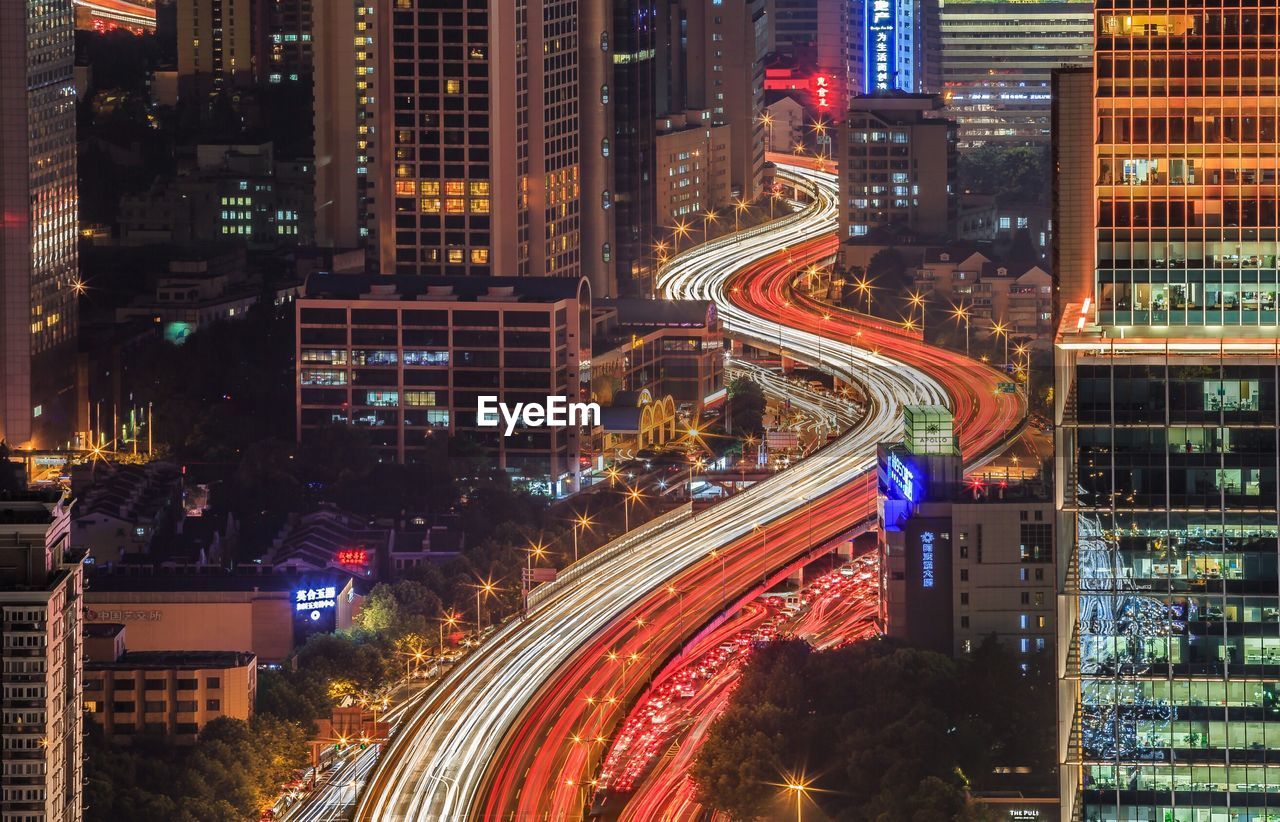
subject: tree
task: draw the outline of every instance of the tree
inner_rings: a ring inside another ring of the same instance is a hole
[[[957,169],[961,190],[991,194],[1003,201],[1047,204],[1049,195],[1050,164],[1047,147],[985,145],[960,153]]]
[[[733,434],[756,435],[763,430],[763,417],[766,407],[766,399],[761,386],[745,376],[738,376],[731,381],[728,387],[729,412],[727,416],[731,421]]]
[[[946,656],[884,640],[816,653],[800,640],[779,640],[756,652],[744,670],[726,711],[713,725],[691,773],[698,787],[699,802],[741,820],[770,814],[776,807],[778,784],[787,774],[807,773],[817,790],[811,796],[829,814],[841,819],[875,822],[898,819],[978,822],[985,814],[969,805],[966,794],[971,773],[989,774],[992,761],[1013,744],[1012,735],[1029,733],[1022,720],[1008,718],[1030,693],[1038,699],[1041,692],[1017,678],[993,650],[974,664],[958,664]],[[1052,739],[1051,711],[1042,728],[1031,736]]]

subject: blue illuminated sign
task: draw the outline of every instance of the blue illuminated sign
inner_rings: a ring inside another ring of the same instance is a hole
[[[867,93],[887,91],[895,88],[894,68],[896,61],[896,51],[895,0],[865,0],[865,32],[864,47],[865,77],[864,88]]]
[[[887,479],[891,487],[904,499],[911,503],[916,503],[916,480],[913,471],[900,459],[896,453],[889,453],[887,461]]]
[[[935,534],[929,530],[920,534],[921,547],[922,588],[934,588],[934,548]]]
[[[312,611],[323,609],[330,609],[336,607],[336,590],[334,586],[298,590],[295,594],[295,612]]]

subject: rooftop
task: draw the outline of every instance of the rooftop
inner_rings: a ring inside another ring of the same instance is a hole
[[[540,303],[577,299],[580,289],[585,289],[589,298],[589,286],[584,279],[561,277],[428,277],[411,275],[342,274],[318,271],[308,278],[304,291],[304,299],[374,300],[432,302],[480,302],[501,300]]]
[[[251,652],[220,651],[129,651],[113,662],[103,662],[85,661],[84,670],[187,670],[241,668],[253,665],[257,657]]]

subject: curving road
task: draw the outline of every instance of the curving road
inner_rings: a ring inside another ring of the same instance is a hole
[[[867,397],[866,415],[856,429],[794,468],[766,480],[698,515],[677,515],[658,528],[584,558],[582,573],[572,569],[522,619],[508,624],[452,672],[405,723],[378,766],[357,809],[357,819],[561,818],[581,806],[581,776],[593,768],[607,733],[651,671],[684,643],[688,635],[761,579],[874,511],[874,489],[869,481],[876,443],[899,437],[902,405],[913,403],[949,404],[946,382],[958,392],[955,407],[967,444],[983,454],[1002,439],[1021,414],[1015,398],[989,395],[1000,375],[980,366],[956,376],[919,341],[896,339],[893,359],[864,348],[862,340],[832,341],[831,325],[797,302],[785,313],[756,301],[774,299],[773,284],[785,285],[794,267],[830,257],[829,240],[835,221],[833,177],[797,168],[784,173],[814,199],[794,215],[695,248],[671,260],[660,283],[668,296],[715,299],[734,334],[765,345],[778,340],[788,353],[862,385]],[[908,366],[898,353],[914,345],[930,370]],[[859,325],[858,317],[841,315],[836,323]],[[885,333],[861,322],[867,338]],[[995,423],[978,432],[981,420]]]

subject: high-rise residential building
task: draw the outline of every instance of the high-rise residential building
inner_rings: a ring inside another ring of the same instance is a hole
[[[1090,0],[1010,0],[991,1],[947,0],[941,11],[942,77],[948,101],[948,116],[957,121],[961,147],[991,143],[1022,145],[1048,145],[1050,124],[1051,71],[1062,66],[1087,64],[1090,59],[1093,4]]]
[[[953,193],[956,171],[954,123],[933,115],[942,105],[936,96],[901,93],[853,98],[845,121],[838,130],[838,150],[840,194],[840,240],[855,242],[877,229],[888,228],[913,234],[920,238],[947,237],[956,215],[956,200]]]
[[[660,119],[654,146],[657,170],[655,197],[659,224],[670,226],[679,222],[696,225],[699,217],[710,220],[714,204],[728,204],[731,199],[728,150],[731,128],[726,125],[711,125],[710,113],[705,111],[690,111]],[[732,209],[727,209],[719,216],[732,221]]]
[[[0,500],[0,647],[4,661],[0,676],[0,772],[0,819],[4,822],[75,822],[82,818],[82,672],[83,564],[69,551],[70,507],[69,499],[34,495]]]
[[[306,83],[312,77],[314,52],[313,7],[315,0],[258,0],[261,7],[259,14],[259,41],[257,47],[257,57],[261,79],[270,84]]]
[[[1059,542],[1064,547],[1059,600],[1060,729],[1063,818],[1090,820],[1262,820],[1276,816],[1280,742],[1280,618],[1278,448],[1280,365],[1277,305],[1280,222],[1277,188],[1280,159],[1280,5],[1097,0],[1090,167],[1093,279],[1063,296],[1063,314],[1056,347],[1056,472]]]
[[[368,248],[372,266],[377,267],[381,258],[394,256],[394,248],[383,248],[374,208],[384,164],[380,163],[378,137],[387,127],[386,65],[378,59],[390,43],[390,8],[387,2],[376,4],[363,0],[333,0],[312,5],[313,32],[316,240],[320,246],[338,249]]]
[[[7,66],[0,76],[0,204],[5,218],[0,240],[0,439],[14,446],[52,447],[69,442],[75,423],[73,360],[77,322],[78,256],[78,204],[75,131],[74,18],[71,0],[15,0],[0,4],[0,50]]]
[[[178,74],[180,93],[184,95],[201,95],[226,88],[242,88],[252,85],[256,79],[254,58],[255,12],[253,0],[177,0],[177,30]]]
[[[730,125],[730,179],[735,196],[751,201],[761,190],[764,159],[763,123],[760,116],[764,111],[764,57],[772,51],[771,33],[765,0],[687,0],[684,6],[686,37],[684,51],[687,108],[710,110],[713,125]]]
[[[385,180],[376,207],[383,271],[429,275],[578,276],[583,269],[580,251],[579,29],[578,0],[466,0],[453,9],[425,0],[395,0],[390,13],[390,37],[377,48],[379,62],[385,65],[380,105],[388,109],[389,125],[375,135]],[[592,92],[606,97],[612,92],[604,86]]]

